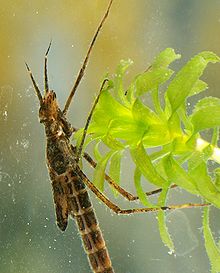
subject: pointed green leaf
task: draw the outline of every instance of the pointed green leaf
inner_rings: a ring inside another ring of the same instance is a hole
[[[152,65],[152,67],[156,68],[167,67],[174,61],[180,58],[181,58],[181,56],[180,54],[176,54],[175,51],[171,48],[167,48],[161,52],[155,59]]]
[[[196,185],[197,188],[200,193],[207,201],[211,203],[215,206],[219,208],[220,208],[220,193],[217,189],[212,181],[211,177],[208,175],[207,171],[207,167],[205,162],[202,162],[202,163],[192,170],[190,171],[189,172],[190,177],[195,181]]]
[[[110,158],[109,175],[114,181],[116,183],[119,185],[120,185],[120,178],[121,164],[122,152],[120,151],[112,155],[111,160]],[[112,189],[113,191],[115,196],[119,195],[118,194],[118,190],[117,192],[113,187]]]
[[[196,187],[195,182],[189,175],[177,162],[171,155],[164,157],[163,160],[164,168],[166,172],[168,178],[170,182],[170,183],[174,183],[181,187],[182,188],[194,194],[198,194],[198,191]]]
[[[200,151],[195,151],[193,152],[192,152],[191,156],[188,160],[188,170],[190,171],[195,168],[199,165],[201,164],[204,159],[204,156],[202,152]]]
[[[159,85],[163,84],[165,82],[172,76],[173,72],[171,69],[163,68],[157,68],[155,69],[151,68],[146,72],[144,73],[139,75],[136,79],[135,84],[136,88],[135,93],[136,97],[140,96],[149,91],[159,87]]]
[[[201,80],[197,80],[195,84],[193,86],[189,94],[189,96],[192,96],[200,93],[201,92],[205,91],[208,87],[207,83],[205,83],[205,82]]]
[[[158,224],[161,238],[163,242],[170,250],[170,251],[174,252],[174,245],[167,228],[165,218],[165,211],[159,211],[158,214]],[[158,204],[160,207],[164,207],[166,203],[166,199],[168,191],[167,187],[166,189],[163,189],[159,197]]]
[[[138,196],[142,204],[147,207],[155,207],[148,199],[146,194],[143,190],[141,184],[141,177],[142,175],[140,170],[136,167],[134,174],[134,181],[137,193]]]
[[[220,191],[220,168],[216,168],[215,171],[215,185],[218,191]]]
[[[211,144],[214,146],[218,146],[218,142],[220,137],[220,129],[219,131],[220,128],[219,127],[215,127],[217,128],[214,128],[212,136]]]
[[[132,112],[134,119],[137,123],[141,125],[142,123],[142,132],[139,128],[137,132],[141,135],[142,133],[142,137],[139,138],[139,141],[143,141],[145,147],[159,146],[170,142],[171,140],[170,133],[166,121],[160,119],[157,114],[148,107],[143,104],[140,100],[141,99],[136,99],[134,103],[132,108]]]
[[[209,208],[205,208],[204,210],[203,219],[203,231],[205,242],[206,251],[210,261],[212,268],[212,272],[219,273],[220,271],[220,250],[218,246],[216,244],[212,235],[212,233],[209,226]]]
[[[117,68],[114,80],[114,94],[115,98],[118,98],[121,103],[126,105],[127,103],[127,99],[125,93],[125,91],[123,87],[123,78],[125,73],[129,66],[133,64],[133,61],[129,59],[130,60],[121,60],[120,63]]]
[[[99,161],[98,162],[94,172],[93,181],[93,182],[102,192],[104,189],[104,180],[106,167],[108,162],[110,158],[113,154],[115,152],[111,151],[110,151]]]
[[[144,93],[148,92],[148,91],[156,89],[162,84],[168,80],[172,75],[173,74],[173,70],[169,69],[168,66],[175,60],[180,58],[180,55],[175,53],[173,49],[169,48],[167,48],[158,55],[155,59],[151,66],[143,73],[137,76],[135,80],[135,84],[132,83],[132,89],[136,96],[140,96]],[[128,91],[131,92],[131,90]]]
[[[102,156],[99,150],[100,141],[96,143],[93,150],[94,156],[96,161],[100,161],[102,158]]]
[[[129,145],[135,144],[140,141],[142,139],[146,129],[146,124],[145,124],[141,122],[137,122],[132,119],[128,121],[124,119],[114,119],[116,120],[112,120],[109,126],[108,131],[109,135],[114,138],[117,139],[122,140],[126,143],[124,144],[131,144]]]
[[[163,187],[167,184],[167,181],[162,178],[156,170],[148,155],[145,150],[143,145],[142,142],[140,142],[137,147],[132,148],[131,146],[130,151],[133,160],[145,178],[151,183],[158,186]]]
[[[156,123],[160,124],[162,123],[160,119],[156,114],[155,112],[145,105],[143,104],[139,98],[137,98],[134,103],[132,109],[132,114],[134,118],[134,120],[139,121],[141,121],[145,123],[145,124],[149,124]]]
[[[100,97],[99,102],[96,107],[93,115],[92,122],[93,124],[94,122],[98,128],[99,126],[104,133],[108,128],[109,122],[113,119],[118,119],[118,118],[131,120],[132,116],[131,111],[120,103],[108,92],[102,92],[101,96]]]
[[[114,137],[111,136],[113,135],[107,134],[102,140],[104,144],[110,148],[110,149],[115,150],[120,150],[125,149],[125,145],[121,142],[119,141]]]
[[[215,63],[220,61],[219,57],[213,53],[211,52],[205,51],[200,53],[191,59],[177,74],[170,84],[167,90],[167,95],[172,108],[172,113],[173,113],[184,103],[186,99],[192,91],[196,83],[199,79],[208,63],[210,62]]]
[[[191,121],[194,127],[194,134],[205,129],[212,128],[219,126],[220,126],[220,99],[211,97],[207,97],[199,101],[196,105],[193,113],[191,116]]]

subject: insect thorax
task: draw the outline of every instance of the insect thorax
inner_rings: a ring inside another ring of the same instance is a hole
[[[45,132],[47,139],[47,148],[46,152],[47,158],[47,163],[50,170],[50,166],[58,174],[65,172],[67,167],[75,164],[75,155],[72,149],[69,139],[72,133],[72,129],[70,124],[67,120],[65,116],[62,112],[59,107],[56,99],[56,95],[54,91],[48,91],[43,98],[39,111],[39,116],[40,122],[44,124],[45,128]]]

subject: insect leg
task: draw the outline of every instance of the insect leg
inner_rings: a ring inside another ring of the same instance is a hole
[[[132,194],[128,192],[116,183],[111,177],[106,174],[105,175],[105,180],[116,190],[124,197],[129,201],[134,201],[139,199],[139,197]],[[83,156],[87,161],[93,168],[96,168],[97,164],[88,153],[84,153]],[[160,193],[162,190],[162,188],[160,188],[144,193],[148,196],[154,195]],[[170,188],[174,188],[178,186],[174,184],[170,186],[172,187]]]
[[[78,86],[83,76],[88,63],[89,57],[94,45],[98,35],[104,23],[108,16],[113,0],[110,0],[109,4],[105,13],[94,35],[87,52],[81,68],[79,72],[75,82],[69,96],[67,100],[63,111],[63,112],[65,116],[67,112],[73,97]]]
[[[79,146],[76,152],[76,160],[78,163],[80,156],[81,158],[82,149],[85,139],[88,127],[92,117],[94,111],[100,97],[100,96],[105,84],[108,80],[109,79],[105,79],[102,83],[99,93],[94,102],[87,119],[86,122],[83,132],[82,138]]]
[[[79,169],[77,173],[83,181],[99,199],[107,206],[113,211],[117,214],[126,214],[143,213],[152,212],[163,211],[179,209],[189,208],[202,207],[208,206],[211,204],[204,203],[206,204],[201,204],[191,203],[176,205],[171,205],[162,207],[142,208],[126,209],[122,209],[116,205],[111,201],[86,177],[86,175]]]

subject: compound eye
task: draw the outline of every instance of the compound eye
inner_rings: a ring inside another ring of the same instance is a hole
[[[52,89],[51,93],[52,91],[52,97],[54,101],[56,98],[56,94]]]
[[[39,110],[39,115],[40,123],[42,123],[46,121],[46,117],[45,112],[46,110],[44,106],[41,106]]]

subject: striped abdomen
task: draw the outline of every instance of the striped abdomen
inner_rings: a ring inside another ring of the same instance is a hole
[[[60,175],[55,176],[51,174],[53,188],[54,198],[56,208],[57,222],[58,225],[61,230],[65,230],[67,225],[68,215],[71,214],[76,220],[81,237],[83,242],[84,248],[88,256],[89,261],[94,273],[115,273],[111,265],[111,261],[100,228],[92,205],[85,185],[80,177],[72,170],[68,170],[68,171]]]

